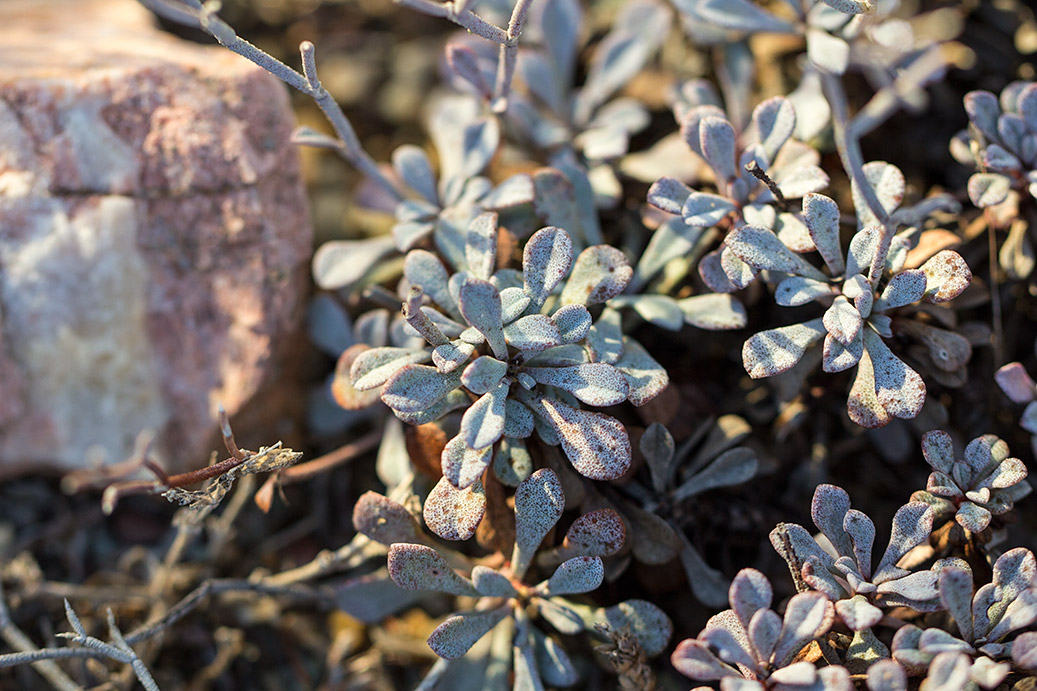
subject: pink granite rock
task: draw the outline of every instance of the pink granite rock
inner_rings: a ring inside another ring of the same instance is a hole
[[[29,468],[66,469],[82,467],[91,446],[113,461],[129,456],[139,430],[155,430],[159,454],[172,471],[206,464],[215,437],[217,404],[222,403],[232,416],[259,396],[265,403],[264,426],[291,402],[267,395],[278,384],[303,316],[312,235],[295,147],[288,141],[294,123],[284,85],[221,47],[202,47],[162,34],[133,0],[5,0],[0,33],[0,475]],[[260,442],[273,443],[278,435],[265,428]],[[255,436],[236,426],[239,442]]]

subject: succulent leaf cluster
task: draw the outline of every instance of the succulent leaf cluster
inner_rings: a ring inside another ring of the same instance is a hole
[[[969,442],[962,458],[956,458],[951,437],[946,432],[935,430],[926,433],[922,439],[923,455],[933,470],[928,480],[926,490],[915,492],[911,499],[925,502],[933,506],[938,517],[953,516],[955,521],[963,528],[973,533],[979,533],[986,529],[994,515],[1001,515],[1011,510],[1015,502],[1029,494],[1033,489],[1024,481],[1027,475],[1026,466],[1017,458],[1009,457],[1008,444],[994,435],[984,435]]]
[[[1017,361],[1001,367],[995,374],[995,380],[1005,394],[1013,402],[1019,404],[1026,403],[1018,425],[1031,434],[1031,447],[1037,457],[1037,384],[1030,376],[1023,365]]]
[[[612,626],[632,630],[649,656],[661,653],[673,628],[665,614],[649,602],[633,600],[611,608],[595,608],[572,601],[568,597],[593,591],[601,585],[605,573],[602,558],[615,553],[622,546],[625,534],[624,523],[616,513],[607,509],[582,516],[571,525],[558,554],[564,558],[550,576],[531,586],[524,582],[540,545],[562,515],[566,499],[557,475],[549,469],[538,470],[521,483],[515,492],[515,539],[510,561],[498,570],[482,564],[468,564],[468,577],[457,573],[446,558],[427,545],[408,542],[393,543],[388,552],[388,570],[393,582],[405,590],[430,590],[476,599],[473,609],[447,617],[428,637],[429,648],[446,661],[459,659],[487,634],[509,638],[507,651],[515,650],[513,666],[516,688],[542,688],[543,683],[568,687],[579,679],[575,668],[559,642],[531,625],[530,612],[562,635],[574,635],[590,628],[595,621],[606,621]]]
[[[750,225],[734,230],[727,238],[728,249],[754,270],[770,272],[776,285],[775,301],[790,308],[817,301],[827,307],[822,316],[803,323],[763,331],[746,340],[742,353],[746,371],[754,378],[774,376],[795,366],[809,347],[823,339],[822,370],[835,373],[857,366],[857,373],[849,394],[847,409],[851,419],[864,427],[880,427],[895,418],[914,418],[925,403],[926,387],[920,375],[892,352],[886,343],[898,330],[919,339],[928,347],[933,365],[942,370],[959,370],[971,356],[971,346],[965,337],[924,322],[895,319],[896,311],[919,303],[940,304],[956,298],[971,282],[971,272],[961,255],[952,250],[942,250],[914,269],[905,266],[913,232],[910,228],[893,237],[887,248],[882,246],[883,227],[858,194],[858,220],[861,227],[853,237],[844,256],[840,240],[840,212],[834,200],[821,194],[806,194],[802,204],[802,220],[809,234],[801,247],[791,248],[769,229]],[[896,167],[884,162],[872,162],[863,167],[890,218],[885,223],[892,227],[917,212],[907,210],[899,218],[896,212],[904,193],[904,177]],[[827,273],[805,260],[799,253],[810,247],[822,257]]]
[[[409,326],[426,341],[423,348],[380,347],[358,354],[350,369],[352,386],[361,391],[381,387],[381,398],[401,420],[413,424],[431,422],[454,410],[463,410],[458,434],[447,443],[442,455],[443,477],[458,491],[477,484],[503,438],[514,449],[535,432],[548,444],[560,445],[580,475],[601,480],[618,478],[628,469],[632,452],[624,425],[608,415],[583,410],[580,403],[601,408],[628,400],[642,406],[667,385],[666,373],[637,342],[623,336],[616,312],[606,312],[596,322],[587,308],[619,294],[629,280],[632,271],[622,252],[607,246],[590,246],[574,258],[572,240],[564,230],[552,226],[537,231],[524,245],[522,272],[496,268],[497,227],[494,213],[479,215],[468,227],[464,270],[451,274],[434,254],[417,248],[408,253],[403,271],[410,286],[403,313]]]

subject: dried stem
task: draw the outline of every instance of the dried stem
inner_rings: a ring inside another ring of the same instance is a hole
[[[31,640],[12,620],[7,605],[2,583],[0,581],[0,636],[13,648],[20,652],[0,655],[0,668],[28,663],[55,688],[64,691],[82,691],[82,687],[77,684],[43,651],[48,649],[38,649]]]
[[[766,185],[779,204],[783,211],[788,211],[788,202],[780,190],[778,186],[759,166],[757,162],[754,160],[745,165],[745,170]]]
[[[402,201],[405,195],[397,184],[383,174],[377,164],[363,148],[350,121],[318,78],[314,56],[314,45],[306,40],[300,46],[303,74],[298,72],[237,35],[232,28],[216,15],[220,3],[207,2],[203,5],[195,0],[138,0],[145,6],[160,15],[177,22],[202,29],[226,48],[252,62],[314,100],[332,126],[338,138],[335,150],[362,173],[381,187],[397,201]]]

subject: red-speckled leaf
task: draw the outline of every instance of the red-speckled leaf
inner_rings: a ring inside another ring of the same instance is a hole
[[[888,217],[900,204],[903,199],[906,187],[903,173],[894,165],[881,161],[874,161],[863,164],[864,177],[874,190],[883,210]],[[873,213],[857,185],[852,184],[852,194],[860,228],[881,224],[881,220]]]
[[[648,192],[647,197],[648,203],[666,212],[678,215],[682,213],[682,209],[692,191],[687,185],[673,178],[663,177],[653,183]]]
[[[973,204],[981,209],[997,205],[1004,201],[1011,190],[1012,182],[1008,176],[998,173],[974,173],[968,180],[967,189],[969,197]]]
[[[732,581],[729,590],[729,601],[732,609],[743,627],[747,629],[756,611],[768,609],[772,602],[773,590],[769,581],[764,574],[754,568],[744,568],[738,572]]]
[[[508,615],[511,610],[510,605],[504,605],[495,609],[481,612],[467,612],[449,617],[432,632],[427,641],[428,645],[436,654],[445,659],[452,660],[462,657],[474,644]]]
[[[440,372],[446,374],[454,371],[468,360],[475,350],[474,346],[458,340],[454,342],[441,345],[433,349],[432,356],[433,363]]]
[[[382,390],[381,397],[384,403],[395,410],[404,413],[416,413],[431,407],[460,385],[460,375],[455,372],[447,374],[440,373],[435,367],[408,363],[389,378]]]
[[[995,141],[999,139],[997,126],[1001,111],[1001,107],[996,96],[989,91],[977,90],[966,94],[963,100],[964,107],[970,120],[988,140]]]
[[[627,380],[615,366],[603,363],[587,363],[570,367],[548,367],[542,368],[528,367],[523,370],[539,383],[560,388],[570,392],[579,400],[589,405],[600,407],[618,404],[627,398],[628,390]]]
[[[584,339],[587,335],[593,323],[591,315],[585,306],[581,304],[564,305],[556,311],[551,317],[557,326],[561,338],[564,343],[575,343]]]
[[[970,283],[972,276],[970,269],[962,257],[956,252],[952,250],[943,250],[926,261],[920,268],[926,274],[927,282],[924,300],[931,303],[941,303],[949,301],[961,294]]]
[[[518,594],[514,586],[506,576],[488,566],[477,565],[472,568],[471,578],[475,588],[482,595],[488,597],[512,597]]]
[[[604,576],[604,566],[600,557],[580,556],[568,560],[560,564],[541,591],[546,596],[553,596],[586,593],[594,590],[600,586]]]
[[[536,232],[527,242],[523,254],[523,270],[524,288],[531,298],[533,307],[538,309],[558,284],[568,273],[573,261],[573,247],[571,238],[563,229],[555,227],[546,227]]]
[[[586,342],[593,362],[615,363],[624,352],[624,346],[622,334],[621,315],[617,310],[606,307],[602,312],[589,331]]]
[[[824,341],[822,367],[823,371],[832,373],[846,370],[858,363],[863,353],[863,339],[857,338],[848,345],[843,345],[831,334],[827,334]]]
[[[815,592],[805,592],[793,596],[787,605],[784,617],[784,624],[781,636],[775,648],[774,663],[777,667],[785,666],[807,645],[816,638],[827,632],[834,619],[834,608],[831,602],[822,594]]]
[[[880,301],[875,304],[875,311],[883,311],[914,303],[920,300],[926,292],[927,278],[924,270],[904,270],[893,276],[881,294]]]
[[[569,528],[563,543],[564,553],[570,557],[581,556],[610,556],[619,550],[625,541],[626,527],[621,517],[614,510],[605,508],[589,512],[576,519]]]
[[[761,332],[750,337],[745,343],[742,350],[743,365],[749,376],[755,379],[772,376],[791,369],[802,357],[807,348],[825,335],[826,331],[821,318],[802,323]]]
[[[492,283],[476,278],[468,278],[462,285],[459,292],[459,305],[461,313],[465,320],[485,337],[494,356],[502,360],[508,359],[508,350],[503,330],[502,309],[499,291]]]
[[[780,176],[777,181],[780,191],[786,199],[795,199],[802,198],[807,194],[814,193],[828,186],[830,180],[828,176],[820,167],[813,165],[804,165],[787,174]],[[792,223],[798,220],[794,216],[788,215],[786,223]],[[799,230],[804,236],[808,235],[808,230],[803,229]],[[802,247],[806,243],[800,243]]]
[[[832,304],[822,317],[823,323],[829,334],[848,347],[859,335],[863,322],[862,316],[853,304],[844,296],[840,295],[836,297]]]
[[[419,363],[428,359],[428,353],[424,350],[414,350],[405,348],[387,347],[365,349],[357,353],[350,367],[350,377],[353,387],[359,391],[365,391],[381,386],[405,366]]]
[[[848,536],[853,546],[853,555],[859,566],[861,575],[868,579],[871,575],[872,550],[875,536],[875,527],[873,521],[864,513],[855,509],[849,509],[843,519],[843,529]]]
[[[1028,403],[1037,398],[1037,385],[1028,374],[1022,364],[1017,361],[1003,366],[995,374],[995,380],[1004,393],[1015,403]]]
[[[861,631],[877,624],[883,618],[882,610],[872,604],[862,595],[858,595],[846,600],[840,600],[835,603],[835,610],[846,626],[852,631]]]
[[[752,119],[755,124],[761,145],[768,161],[773,162],[779,150],[792,135],[795,129],[796,121],[796,113],[791,101],[781,96],[767,99],[759,104],[753,111]]]
[[[938,577],[939,599],[955,621],[965,641],[973,640],[973,626],[971,609],[973,597],[973,576],[970,570],[953,566],[940,570]]]
[[[747,630],[748,638],[755,653],[763,660],[768,660],[773,652],[776,643],[781,633],[782,621],[781,617],[773,611],[768,609],[764,609],[756,612],[749,623]]]
[[[512,558],[512,572],[520,579],[528,569],[532,559],[544,537],[558,521],[564,509],[565,500],[561,485],[556,474],[547,467],[537,471],[519,485],[515,494],[516,537]]]
[[[758,270],[770,270],[799,275],[824,282],[828,277],[787,248],[771,230],[756,226],[744,226],[729,233],[726,239],[727,248],[750,266]]]
[[[671,664],[682,674],[696,681],[713,681],[729,677],[736,677],[740,676],[736,670],[719,660],[712,651],[709,645],[696,639],[685,639],[679,643],[671,656]]]
[[[803,201],[803,219],[809,231],[811,238],[819,253],[834,276],[841,275],[845,267],[839,236],[839,223],[840,215],[838,207],[832,199],[824,195],[811,193],[804,196]]]
[[[631,599],[604,610],[604,618],[613,630],[620,631],[626,628],[636,635],[647,656],[654,657],[665,650],[673,631],[672,623],[663,611],[651,602],[637,599]]]
[[[881,338],[869,328],[863,331],[864,345],[873,363],[876,395],[878,400],[888,413],[896,417],[906,419],[914,418],[920,412],[926,396],[926,387],[920,376],[892,353]]]
[[[933,507],[923,502],[916,501],[903,505],[896,513],[893,519],[890,542],[872,578],[873,583],[881,583],[890,578],[899,578],[904,572],[895,565],[909,550],[928,540],[932,530],[934,511]]]
[[[903,668],[895,661],[891,659],[882,659],[873,663],[867,670],[867,688],[871,691],[908,691],[907,676]]]
[[[415,249],[408,252],[404,262],[404,275],[410,284],[421,286],[424,293],[430,297],[434,303],[451,313],[456,314],[456,303],[449,290],[449,274],[440,259],[434,254],[426,250]]]
[[[387,569],[382,568],[373,573],[332,585],[336,604],[339,609],[367,624],[377,624],[392,614],[418,605],[431,596],[426,591],[403,591],[389,578]]]
[[[870,0],[823,0],[826,4],[842,13],[849,14],[858,14],[869,13],[874,10],[874,6]]]
[[[453,486],[447,478],[443,476],[426,498],[423,508],[423,516],[426,524],[433,533],[446,540],[459,541],[467,540],[473,536],[485,512],[486,498],[484,488],[481,481],[477,481],[467,488],[460,490]]]
[[[707,330],[727,330],[744,328],[747,322],[747,313],[743,304],[731,294],[711,293],[681,299],[676,302],[683,314],[685,322],[695,327]]]
[[[360,533],[375,541],[388,546],[400,542],[416,542],[419,538],[420,528],[416,520],[404,506],[376,492],[368,491],[359,498],[354,506],[352,517],[353,526]]]
[[[542,598],[539,602],[541,617],[548,622],[558,631],[563,634],[572,635],[584,630],[585,625],[581,617],[570,608],[562,605],[555,601]]]
[[[575,469],[583,476],[595,480],[612,480],[621,476],[629,469],[631,457],[631,446],[625,427],[618,420],[606,415],[576,409],[553,399],[543,398],[541,404],[547,416],[559,435],[562,447]]]
[[[467,229],[465,249],[465,256],[469,271],[478,279],[489,280],[496,267],[497,237],[497,213],[487,212],[481,214],[472,220]]]
[[[850,500],[847,492],[838,486],[827,484],[821,484],[816,487],[811,504],[811,516],[815,525],[835,547],[837,552],[843,556],[853,556],[853,547],[849,537],[845,532],[843,526],[845,517],[850,508]]]
[[[507,372],[507,364],[491,356],[480,356],[466,367],[461,376],[461,383],[472,392],[478,395],[487,393],[498,385]]]
[[[857,374],[848,396],[847,405],[848,416],[855,423],[866,428],[877,428],[889,423],[892,418],[879,401],[877,396],[872,361],[866,348],[862,354],[858,364]]]
[[[924,434],[921,441],[923,455],[928,464],[934,469],[949,475],[952,470],[955,460],[953,445],[950,435],[940,430],[933,430]]]
[[[492,459],[492,444],[477,450],[469,447],[465,440],[464,431],[450,440],[445,446],[441,455],[441,461],[443,476],[455,487],[460,490],[470,487],[479,480]]]
[[[507,342],[510,346],[521,351],[539,351],[562,344],[563,342],[558,326],[549,316],[541,314],[534,314],[521,317],[504,327],[504,335]]]
[[[532,629],[535,637],[536,663],[545,683],[552,686],[567,687],[574,685],[579,681],[580,676],[564,649],[550,637],[540,633],[537,629]]]
[[[684,220],[688,225],[698,227],[709,227],[717,224],[726,216],[736,209],[734,203],[722,196],[715,194],[700,192],[692,192],[687,199],[680,212]]]
[[[577,258],[561,295],[561,304],[582,304],[589,305],[602,303],[622,292],[632,277],[633,270],[625,255],[617,249],[606,245],[596,245],[584,249]]]
[[[654,398],[668,386],[669,381],[667,372],[659,363],[655,361],[641,345],[632,339],[623,338],[623,354],[615,365],[626,379],[628,386],[628,399],[634,406],[641,406]]]
[[[790,276],[780,282],[775,292],[775,300],[779,305],[791,307],[803,305],[813,301],[832,296],[834,291],[832,286],[826,282],[797,276]]]
[[[444,558],[431,548],[420,544],[396,543],[389,548],[387,560],[390,577],[399,587],[409,590],[432,590],[456,595],[477,596],[478,594],[472,583],[452,570]]]
[[[737,177],[736,162],[736,137],[733,126],[724,117],[708,116],[699,121],[699,142],[703,156],[720,179],[731,180]]]
[[[509,382],[501,382],[492,390],[482,396],[465,411],[461,423],[461,435],[469,447],[474,450],[480,450],[485,449],[498,441],[503,433],[505,424],[505,405],[509,388]]]
[[[1016,637],[1013,642],[1012,653],[1012,660],[1020,668],[1030,671],[1037,671],[1037,632],[1027,632]]]

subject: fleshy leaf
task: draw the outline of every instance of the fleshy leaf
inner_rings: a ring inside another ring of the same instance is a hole
[[[459,305],[462,315],[469,324],[485,337],[494,356],[502,361],[508,359],[508,350],[503,330],[502,309],[499,291],[492,283],[476,278],[468,278],[461,286],[459,294]]]
[[[394,170],[407,186],[419,194],[427,201],[433,204],[438,204],[438,196],[436,188],[436,179],[427,155],[421,148],[411,145],[403,145],[394,150],[392,157],[392,162]]]
[[[765,331],[755,334],[746,341],[742,350],[743,364],[748,375],[755,379],[772,376],[788,370],[798,362],[807,348],[827,333],[820,318],[808,322]]]
[[[825,313],[823,317],[823,323],[828,332],[842,344],[848,346],[858,337],[863,323],[862,317],[854,305],[844,296],[840,295],[836,297],[831,306]]]
[[[832,199],[823,195],[813,193],[803,196],[803,219],[809,231],[811,237],[819,253],[834,276],[841,275],[845,267],[840,244],[839,233],[839,222],[840,216],[838,207]]]
[[[539,383],[560,388],[570,392],[579,400],[589,405],[600,407],[618,404],[627,398],[628,388],[627,382],[620,371],[612,365],[601,363],[588,363],[570,367],[544,368],[527,367],[523,370]]]
[[[503,432],[505,424],[505,404],[509,387],[508,382],[501,382],[496,388],[482,396],[466,410],[461,422],[461,432],[467,445],[476,451],[492,445],[499,439]]]
[[[782,97],[774,97],[761,102],[753,111],[752,118],[755,123],[760,142],[767,160],[773,162],[779,150],[792,135],[795,129],[796,121],[795,109],[790,101]]]
[[[899,577],[901,571],[895,564],[911,549],[928,540],[932,530],[934,510],[931,506],[922,502],[911,502],[900,507],[893,518],[892,533],[889,544],[872,579],[877,584],[891,577]]]
[[[906,671],[893,659],[881,659],[869,666],[867,673],[867,686],[870,691],[907,691],[908,687]]]
[[[681,673],[694,680],[701,681],[713,681],[729,677],[737,677],[741,676],[736,670],[719,660],[712,651],[709,645],[696,639],[685,639],[679,643],[671,656],[671,664]]]
[[[388,236],[380,236],[369,239],[329,241],[320,246],[313,256],[312,269],[315,283],[323,289],[334,290],[352,285],[358,281],[386,255],[395,250],[392,238]]]
[[[491,356],[480,356],[466,367],[461,375],[460,381],[464,386],[477,395],[482,395],[497,387],[507,372],[507,364]]]
[[[1008,176],[998,173],[975,173],[969,178],[967,186],[968,195],[973,204],[981,209],[997,205],[1004,201],[1011,190],[1012,182]]]
[[[797,276],[790,276],[780,282],[775,292],[775,300],[779,305],[792,307],[801,305],[833,295],[833,287],[826,282]]]
[[[575,520],[568,530],[562,546],[566,554],[574,556],[608,556],[618,551],[624,543],[626,531],[625,525],[621,517],[613,509],[600,509],[584,514]]]
[[[539,602],[541,617],[548,622],[561,633],[571,635],[578,633],[585,629],[585,624],[579,615],[571,609],[561,604],[556,600],[542,598]]]
[[[415,519],[406,508],[391,499],[372,491],[368,491],[359,498],[354,506],[352,520],[355,529],[372,540],[388,546],[394,543],[412,543],[419,539],[419,527]]]
[[[426,524],[431,531],[443,539],[455,541],[467,540],[473,536],[485,512],[486,502],[485,490],[480,480],[475,481],[471,486],[460,490],[453,486],[447,478],[443,476],[426,498],[423,508],[423,516]]]
[[[467,229],[465,249],[465,256],[469,271],[477,278],[484,280],[489,280],[496,266],[497,238],[497,213],[487,212],[481,214],[472,220]]]
[[[706,467],[689,478],[671,493],[674,500],[683,500],[714,488],[736,485],[751,479],[757,473],[758,463],[755,451],[747,447],[736,447],[722,453]]]
[[[455,487],[461,490],[469,487],[480,478],[492,459],[492,442],[486,446],[479,449],[471,448],[466,442],[464,432],[465,427],[462,420],[462,433],[456,436],[445,445],[441,455],[441,460],[443,476]],[[467,417],[472,408],[465,412]]]
[[[726,330],[742,328],[747,324],[747,314],[744,305],[730,294],[710,293],[711,294],[696,295],[678,300],[677,304],[683,314],[684,321],[693,326],[708,330]]]
[[[924,404],[926,395],[926,387],[920,376],[892,353],[881,338],[869,328],[863,331],[864,345],[873,363],[876,395],[878,400],[888,413],[895,417],[907,419],[916,417]]]
[[[995,372],[995,380],[1006,396],[1015,403],[1029,403],[1037,398],[1037,385],[1027,372],[1022,364],[1017,361],[1003,366]]]
[[[399,587],[409,590],[432,590],[456,595],[477,596],[478,593],[471,582],[454,572],[443,557],[433,549],[424,545],[407,543],[396,543],[389,547],[387,562],[390,576]]]
[[[877,624],[883,618],[882,610],[872,604],[862,595],[858,594],[849,599],[835,602],[835,609],[842,621],[853,631],[861,631]]]
[[[443,659],[452,660],[462,657],[475,643],[507,616],[510,611],[510,606],[506,605],[484,612],[467,612],[449,617],[432,632],[427,641],[430,648]]]
[[[964,568],[950,567],[941,570],[938,576],[938,584],[940,600],[955,621],[964,640],[972,642],[974,634],[971,609],[973,596],[973,577],[971,571]]]
[[[911,304],[920,300],[926,292],[927,276],[923,270],[905,270],[893,276],[883,291],[880,298],[881,302],[875,305],[876,311],[883,311]]]
[[[560,228],[549,226],[538,231],[527,241],[523,254],[523,270],[524,288],[531,298],[534,307],[539,308],[558,284],[568,273],[573,261],[573,248],[572,241],[568,234]]]
[[[849,497],[846,491],[837,486],[828,484],[821,484],[816,487],[811,504],[811,517],[816,526],[835,547],[838,554],[842,556],[850,556],[854,555],[852,542],[844,529],[844,519],[851,506]]]
[[[829,629],[834,618],[834,609],[832,603],[822,594],[814,592],[806,592],[795,595],[790,599],[785,612],[782,633],[775,650],[774,664],[779,667],[783,666],[793,659],[806,645]]]
[[[628,338],[623,340],[623,351],[622,355],[615,365],[622,373],[628,384],[628,399],[634,406],[642,406],[663,391],[670,384],[667,372],[658,362],[654,360],[642,346],[634,340]]]
[[[545,596],[576,594],[589,592],[599,587],[604,577],[604,566],[600,557],[581,556],[570,559],[561,564],[547,582],[542,591]]]
[[[672,479],[674,470],[673,461],[675,450],[675,442],[666,427],[657,422],[653,422],[644,432],[639,443],[639,447],[644,457],[649,469],[655,491],[661,494],[665,492]]]
[[[477,591],[482,595],[488,597],[513,597],[518,595],[514,586],[507,577],[494,569],[483,565],[475,565],[471,573],[471,579]]]
[[[657,180],[650,188],[647,195],[647,202],[668,213],[680,215],[687,200],[692,191],[687,185],[673,178],[664,177]]]
[[[447,270],[436,255],[426,250],[416,249],[408,252],[404,262],[404,275],[410,284],[421,286],[424,293],[430,297],[438,306],[456,315],[456,303],[449,290],[449,276]]]
[[[737,176],[735,154],[736,138],[733,126],[725,118],[714,116],[706,116],[699,124],[699,140],[702,154],[719,179],[726,181],[732,180]]]
[[[586,307],[582,304],[564,305],[553,313],[552,318],[557,326],[561,338],[564,343],[575,343],[584,339],[587,335],[593,323],[591,316]]]
[[[406,348],[384,347],[366,349],[356,356],[350,368],[350,377],[353,387],[359,391],[365,391],[382,385],[405,366],[419,363],[427,359],[428,355],[424,350],[414,350]]]
[[[881,161],[873,161],[863,164],[864,177],[874,190],[885,216],[891,214],[900,204],[903,199],[906,187],[903,173],[894,165]],[[851,188],[854,205],[860,226],[867,227],[880,224],[884,219],[879,219],[868,205],[857,185],[853,184]]]
[[[456,373],[443,374],[434,367],[424,365],[410,364],[399,369],[385,384],[381,394],[382,401],[394,410],[404,413],[416,413],[431,407],[460,385],[460,375]]]
[[[556,474],[550,469],[544,468],[537,471],[518,486],[515,495],[516,538],[512,557],[512,571],[519,579],[525,574],[537,549],[545,536],[557,522],[564,510],[565,500],[561,485]]]
[[[729,603],[744,628],[748,629],[749,623],[757,611],[769,608],[773,598],[773,588],[764,574],[753,568],[746,568],[739,571],[732,581],[729,590]]]
[[[838,75],[844,74],[848,66],[850,54],[850,46],[846,41],[819,28],[812,27],[807,30],[807,55],[810,62],[825,72]]]
[[[709,227],[717,224],[726,216],[735,210],[735,205],[726,198],[715,194],[700,192],[692,192],[683,206],[680,212],[685,222],[689,225],[699,227]]]
[[[827,277],[785,246],[771,230],[755,226],[744,226],[729,233],[726,239],[727,247],[746,263],[758,270],[773,270],[825,281]]]
[[[544,636],[534,628],[533,632],[536,639],[536,667],[543,677],[544,682],[553,686],[567,687],[576,684],[579,680],[579,674],[562,646],[548,636]]]
[[[522,316],[504,328],[504,336],[509,345],[521,351],[539,351],[559,345],[563,343],[558,327],[552,319],[546,315],[538,314]]]
[[[968,287],[972,277],[971,271],[961,256],[952,250],[943,250],[926,261],[920,268],[925,273],[927,281],[924,300],[933,303],[942,303],[951,300],[959,295]]]
[[[873,364],[866,348],[862,353],[858,364],[857,375],[851,388],[847,402],[847,410],[849,418],[858,425],[867,428],[876,428],[884,426],[892,419],[890,415],[879,401],[876,391],[876,387]]]
[[[595,480],[611,480],[622,476],[629,468],[631,457],[631,446],[625,427],[618,421],[607,415],[580,410],[550,398],[542,398],[542,407],[558,434],[564,451],[576,470],[585,477]]]
[[[848,345],[844,345],[831,334],[827,334],[824,341],[822,367],[823,371],[832,373],[843,371],[858,364],[863,354],[863,340],[859,338],[855,339]]]
[[[617,249],[606,245],[597,245],[587,248],[577,257],[561,295],[562,305],[579,304],[589,305],[602,303],[622,292],[633,275],[633,270],[624,254]]]
[[[627,629],[637,636],[639,642],[647,655],[653,657],[661,653],[666,648],[673,631],[673,626],[670,620],[662,610],[651,602],[637,599],[631,599],[604,610],[604,618],[613,630]]]

